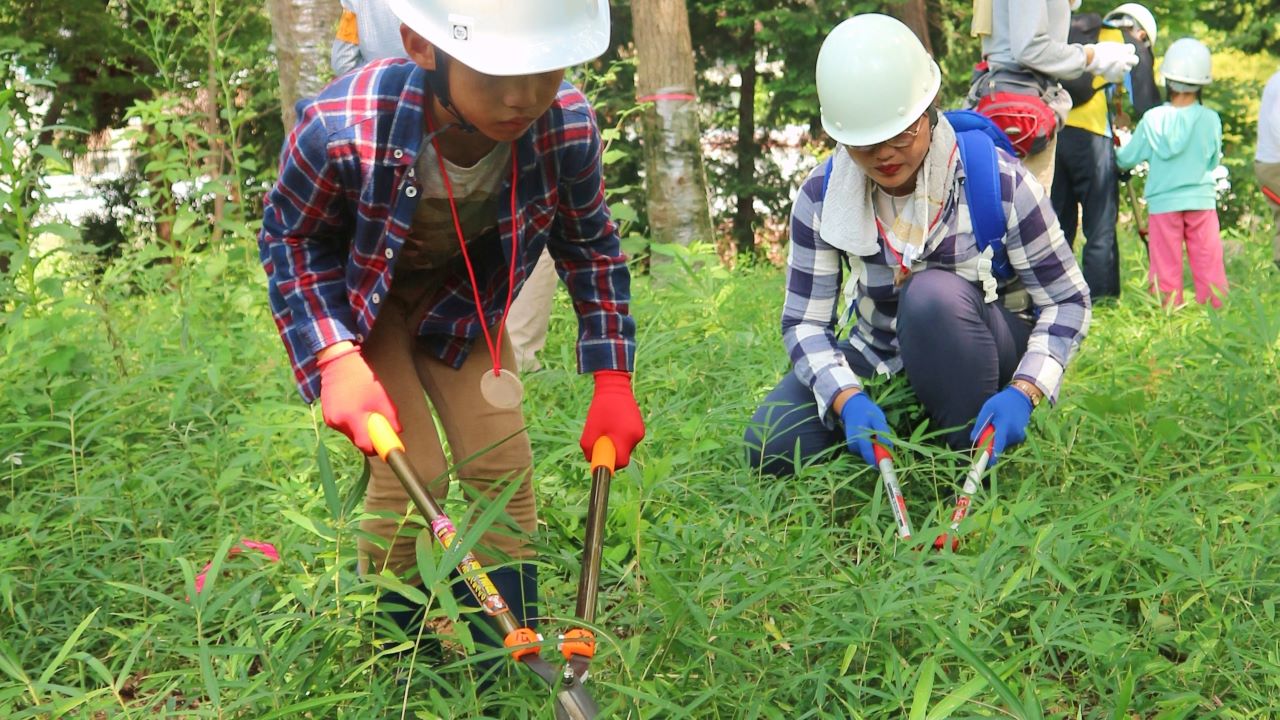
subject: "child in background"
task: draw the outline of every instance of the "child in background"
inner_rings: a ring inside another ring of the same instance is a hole
[[[1212,174],[1221,157],[1222,129],[1218,114],[1199,103],[1202,88],[1211,83],[1211,55],[1207,47],[1195,39],[1187,38],[1177,40],[1167,51],[1161,70],[1167,88],[1168,102],[1144,115],[1130,141],[1117,151],[1117,164],[1127,170],[1146,160],[1150,165],[1145,192],[1150,214],[1150,276],[1153,287],[1169,303],[1182,303],[1182,249],[1185,242],[1198,302],[1220,307],[1227,289],[1215,191],[1216,182]]]

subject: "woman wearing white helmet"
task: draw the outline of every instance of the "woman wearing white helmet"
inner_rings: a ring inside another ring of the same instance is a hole
[[[547,246],[574,301],[579,320],[578,366],[595,375],[595,391],[580,440],[586,452],[601,435],[613,440],[622,467],[645,431],[631,388],[635,325],[629,314],[629,274],[604,197],[599,133],[592,110],[581,93],[563,80],[564,68],[593,59],[609,46],[608,0],[392,0],[409,61],[373,63],[344,76],[299,108],[299,120],[284,146],[279,179],[267,197],[259,243],[273,312],[305,401],[320,400],[325,420],[369,456],[373,450],[366,423],[373,412],[387,417],[404,440],[409,457],[439,499],[448,491],[450,468],[432,412],[442,426],[462,483],[472,492],[495,498],[514,481],[518,487],[505,509],[510,521],[498,521],[475,548],[483,563],[508,562],[490,574],[521,623],[533,619],[537,590],[529,536],[536,527],[531,450],[522,413],[522,390],[503,327],[514,296]],[[359,551],[364,572],[390,571],[417,583],[414,537],[403,532],[408,497],[387,464],[372,456]],[[414,636],[415,604],[393,593],[399,611],[390,615]]]
[[[746,435],[751,463],[772,474],[791,474],[797,452],[803,464],[844,446],[874,466],[872,439],[887,443],[890,432],[883,413],[862,384],[868,379],[901,371],[937,425],[949,429],[948,444],[959,449],[972,441],[971,428],[993,424],[996,455],[1023,440],[1032,409],[1043,397],[1056,398],[1064,368],[1087,330],[1090,314],[1089,292],[1041,187],[1015,157],[1002,151],[990,157],[998,163],[997,208],[975,207],[965,189],[966,173],[958,158],[957,135],[948,119],[933,108],[940,82],[939,69],[910,30],[894,18],[873,14],[852,17],[833,29],[822,45],[816,69],[823,127],[838,143],[831,162],[820,166],[804,182],[793,206],[782,334],[794,368],[761,404]],[[1002,280],[995,276],[992,247],[979,251],[972,218],[996,210],[1005,220],[1004,246],[1015,276]],[[847,340],[836,336],[843,267],[847,267],[850,331]],[[1020,312],[1007,308],[1002,300],[1024,285],[1034,305]]]
[[[1222,128],[1218,114],[1200,103],[1201,90],[1212,82],[1210,50],[1192,37],[1175,40],[1166,53],[1160,70],[1166,85],[1169,102],[1148,112],[1137,125],[1131,138],[1116,154],[1119,167],[1129,169],[1144,161],[1151,164],[1144,190],[1149,212],[1149,246],[1151,291],[1159,293],[1166,303],[1176,305],[1182,303],[1184,245],[1193,278],[1197,302],[1220,307],[1228,289],[1216,202],[1216,180],[1212,173],[1219,164],[1222,151]]]

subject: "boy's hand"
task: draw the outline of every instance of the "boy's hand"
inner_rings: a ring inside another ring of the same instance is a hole
[[[594,373],[595,389],[580,440],[580,444],[586,458],[590,462],[592,447],[601,436],[607,436],[614,444],[616,451],[616,468],[620,469],[628,464],[631,451],[645,435],[645,427],[632,390],[629,372],[605,370]]]
[[[846,400],[840,410],[840,414],[846,437],[846,443],[849,450],[858,453],[866,463],[872,467],[877,467],[872,441],[877,441],[889,448],[893,446],[888,439],[890,432],[885,415],[881,409],[865,392],[858,391]]]
[[[981,432],[989,422],[994,427],[990,465],[994,465],[1003,449],[1014,447],[1025,440],[1026,432],[1033,406],[1031,399],[1024,392],[1010,385],[994,395],[986,401],[980,410],[970,440],[975,444]]]
[[[375,451],[368,433],[367,424],[370,414],[375,412],[385,416],[397,433],[402,431],[397,412],[381,383],[361,355],[359,346],[351,345],[345,349],[322,353],[318,364],[321,374],[321,400],[323,417],[327,425],[343,433],[366,455],[373,455]]]

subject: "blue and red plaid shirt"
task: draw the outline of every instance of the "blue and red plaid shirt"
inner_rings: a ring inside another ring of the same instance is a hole
[[[406,60],[389,60],[371,64],[334,82],[314,98],[299,103],[299,121],[283,146],[279,178],[267,197],[259,245],[274,318],[284,341],[301,395],[309,403],[319,397],[320,379],[314,356],[323,348],[347,339],[359,343],[368,336],[391,286],[396,263],[412,223],[421,188],[412,170],[424,139],[424,111],[429,97],[424,70]],[[630,277],[605,200],[599,132],[593,111],[579,90],[565,82],[551,108],[512,146],[518,160],[517,209],[521,231],[515,278],[517,292],[546,246],[572,296],[579,324],[578,361],[580,372],[633,369],[635,325],[629,314]],[[458,368],[482,332],[466,271],[451,272],[431,299],[417,331],[431,353]],[[508,203],[498,203],[498,233],[467,243],[480,290],[486,325],[497,326],[507,298],[512,221]],[[508,177],[499,197],[511,194]]]

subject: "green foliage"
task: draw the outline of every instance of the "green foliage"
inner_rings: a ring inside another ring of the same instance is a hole
[[[601,646],[591,687],[611,716],[765,718],[1191,717],[1266,718],[1280,712],[1276,604],[1280,591],[1280,484],[1277,290],[1266,241],[1241,237],[1249,243],[1228,264],[1234,293],[1221,313],[1195,307],[1166,311],[1144,293],[1141,261],[1127,261],[1123,301],[1099,310],[1056,409],[1038,411],[1028,445],[1007,453],[964,527],[960,553],[918,551],[942,525],[965,459],[937,447],[898,386],[877,390],[900,430],[898,463],[919,540],[900,544],[875,475],[849,456],[782,482],[744,468],[740,439],[754,407],[787,368],[776,325],[783,280],[770,268],[697,273],[677,282],[636,281],[641,350],[636,387],[650,430],[634,461],[614,482],[602,577]],[[400,717],[546,717],[547,696],[525,672],[506,673],[484,692],[461,623],[440,667],[412,655],[397,657],[410,640],[375,628],[373,598],[399,581],[354,573],[363,476],[358,455],[298,401],[264,301],[250,230],[217,247],[164,266],[148,246],[108,264],[104,277],[71,282],[35,316],[0,327],[0,539],[0,714],[9,717]],[[575,373],[571,309],[558,303],[542,371],[527,378],[528,416],[536,455],[545,632],[570,627],[588,482],[577,441],[590,383]],[[242,536],[275,542],[283,553],[279,565],[248,554],[222,559]],[[424,596],[438,622],[458,617],[447,590],[437,585]],[[473,539],[490,520],[464,508],[456,496],[450,509]],[[433,576],[448,563],[423,544],[420,564]],[[194,593],[194,572],[215,559],[204,593]],[[1125,258],[1140,258],[1140,248],[1126,235]]]
[[[130,38],[135,29],[127,9],[119,3],[96,0],[65,0],[51,3],[38,0],[11,0],[0,6],[0,43],[16,50],[15,64],[31,75],[48,79],[45,125],[64,123],[94,131],[117,126],[130,102],[147,94],[145,80],[153,71],[153,66],[132,50]],[[62,139],[72,144],[82,139],[69,134]]]
[[[0,313],[30,302],[37,302],[57,283],[38,277],[40,266],[59,254],[65,248],[42,240],[56,237],[69,244],[78,239],[77,229],[45,217],[40,211],[47,199],[44,178],[51,171],[66,170],[62,157],[48,143],[48,130],[32,110],[33,97],[53,84],[49,80],[36,76],[21,76],[17,66],[21,52],[12,45],[0,48],[0,65],[11,80],[0,92]]]

